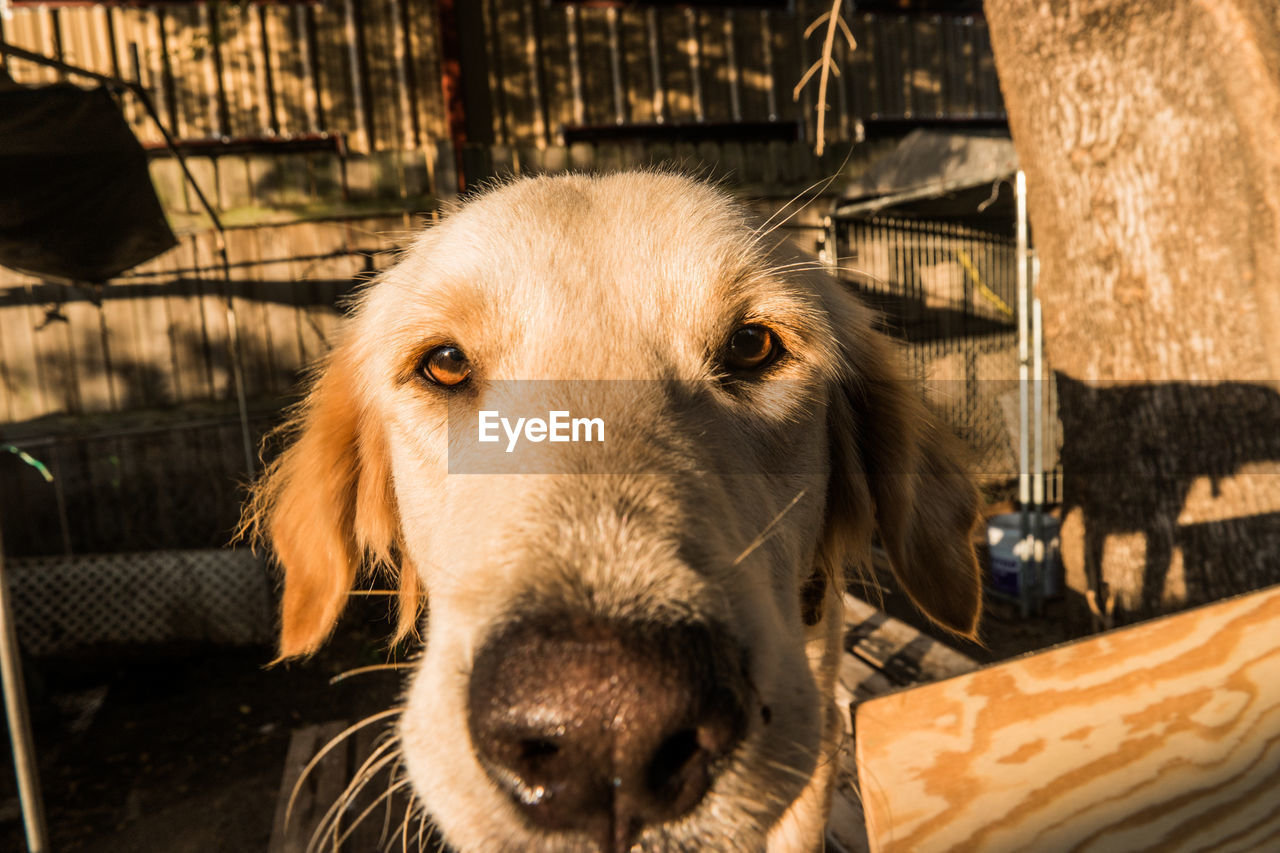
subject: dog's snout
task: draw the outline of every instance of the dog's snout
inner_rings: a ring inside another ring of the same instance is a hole
[[[662,626],[549,616],[521,621],[493,635],[478,652],[471,676],[469,722],[476,753],[489,775],[509,795],[534,826],[546,830],[582,833],[598,843],[602,851],[626,850],[645,826],[672,821],[691,811],[702,800],[723,761],[743,737],[746,724],[747,675],[743,654],[723,630],[703,625]]]

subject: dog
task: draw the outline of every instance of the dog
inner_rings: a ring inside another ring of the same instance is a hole
[[[396,730],[412,791],[451,847],[459,851],[820,850],[844,726],[834,699],[846,569],[867,565],[877,535],[901,586],[921,612],[954,635],[974,637],[981,604],[980,578],[970,538],[979,511],[975,490],[921,402],[898,374],[893,346],[873,328],[873,314],[721,190],[675,173],[522,177],[486,190],[416,238],[400,260],[365,289],[294,419],[294,437],[256,485],[245,527],[270,544],[283,571],[280,657],[307,656],[325,642],[357,578],[380,567],[396,578],[400,636],[422,624],[424,647]],[[560,411],[601,422],[601,443],[543,441]],[[549,409],[552,420],[496,429],[499,414]]]

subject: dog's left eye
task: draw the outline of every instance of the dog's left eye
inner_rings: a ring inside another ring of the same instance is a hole
[[[758,371],[774,362],[782,352],[782,347],[773,331],[764,326],[752,324],[739,327],[730,336],[727,342],[723,358],[725,364],[731,371]]]
[[[440,346],[431,350],[423,356],[418,365],[418,373],[434,384],[446,387],[458,386],[467,380],[471,373],[471,364],[466,356],[459,348],[452,346]]]

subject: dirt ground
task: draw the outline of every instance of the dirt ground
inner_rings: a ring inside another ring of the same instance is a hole
[[[267,849],[290,734],[299,726],[335,720],[354,721],[392,705],[400,695],[399,673],[387,671],[358,675],[331,685],[330,677],[356,667],[387,662],[385,604],[368,600],[355,602],[332,641],[312,660],[268,669],[271,649],[151,651],[144,656],[99,655],[95,661],[45,662],[29,666],[30,693],[53,850],[59,853],[221,853]],[[1013,606],[993,601],[988,607],[983,646],[965,645],[960,649],[983,662],[1009,657],[1066,640],[1056,602],[1041,617],[1023,620]],[[6,753],[0,777],[0,851],[25,851],[11,765]],[[924,630],[931,630],[900,593],[887,584],[884,609]]]
[[[330,645],[312,660],[268,669],[271,649],[149,651],[144,655],[99,655],[96,661],[43,662],[28,666],[29,688],[52,850],[62,853],[222,853],[267,849],[290,734],[298,726],[334,720],[354,720],[392,705],[399,695],[398,672],[384,671],[358,675],[331,685],[330,677],[353,668],[387,661],[385,609],[374,602],[363,602],[352,608]],[[0,851],[26,850],[6,736],[0,782]]]

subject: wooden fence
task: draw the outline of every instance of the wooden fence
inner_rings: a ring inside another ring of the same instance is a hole
[[[179,246],[104,287],[46,283],[0,271],[0,423],[17,423],[55,414],[79,416],[232,399],[228,358],[228,323],[225,287],[210,233],[183,235]],[[248,398],[275,398],[290,392],[302,368],[324,352],[338,317],[338,300],[357,279],[386,265],[412,223],[403,218],[281,224],[228,231],[228,250]]]
[[[103,73],[141,80],[224,210],[373,198],[416,198],[452,192],[455,154],[442,93],[442,41],[436,0],[324,0],[297,2],[33,3],[15,0],[12,20],[0,22],[0,40]],[[486,158],[490,172],[616,166],[655,161],[717,164],[744,183],[787,184],[807,181],[834,164],[805,155],[816,115],[814,85],[793,99],[793,88],[817,54],[821,32],[804,38],[804,29],[830,3],[810,0],[755,9],[538,0],[476,0],[483,26],[480,69],[487,79],[465,81],[489,94]],[[858,50],[836,49],[842,75],[833,82],[827,134],[833,142],[854,140],[868,122],[1001,119],[1003,113],[984,19],[969,15],[848,14]],[[19,83],[54,82],[60,74],[14,57],[4,64]],[[172,169],[157,175],[170,209],[187,210],[185,192]],[[157,148],[161,139],[136,104],[125,102],[127,115],[143,142]],[[793,143],[765,145],[761,132],[790,124]],[[656,128],[700,127],[701,148],[678,134],[651,135]]]
[[[0,452],[0,520],[6,553],[24,555],[219,546],[228,542],[247,477],[234,398],[228,343],[227,291],[209,233],[183,235],[178,247],[103,287],[45,283],[0,270],[0,450],[12,445],[48,467],[51,483],[15,454]],[[360,281],[388,264],[413,223],[404,217],[258,226],[228,231],[232,299],[238,320],[240,350],[255,444],[278,419],[281,405],[297,392],[304,368],[327,350],[343,309],[343,299]]]
[[[346,294],[359,278],[387,265],[402,234],[416,226],[410,211],[430,211],[456,187],[456,152],[442,94],[445,53],[436,0],[86,2],[36,3],[14,0],[12,18],[0,20],[0,40],[98,72],[141,81],[185,149],[192,169],[228,224],[235,303],[255,432],[268,428],[305,366],[324,350]],[[858,50],[837,53],[843,72],[830,94],[829,139],[844,142],[821,161],[809,149],[815,112],[813,87],[793,101],[792,91],[819,47],[803,30],[829,4],[821,0],[741,6],[513,0],[467,0],[466,10],[480,10],[481,80],[488,97],[487,124],[471,146],[492,174],[671,162],[721,175],[763,197],[793,191],[838,168],[856,135],[878,122],[998,120],[1004,115],[981,16],[851,13]],[[123,97],[125,115],[152,154],[152,178],[180,237],[180,246],[102,288],[45,282],[0,270],[0,445],[16,445],[50,465],[53,486],[12,454],[0,452],[0,516],[7,551],[24,554],[217,545],[234,521],[238,481],[245,479],[232,400],[224,288],[198,204],[137,103]],[[56,82],[60,74],[11,57],[3,65],[21,84]],[[856,147],[853,163],[868,161],[886,142]]]

